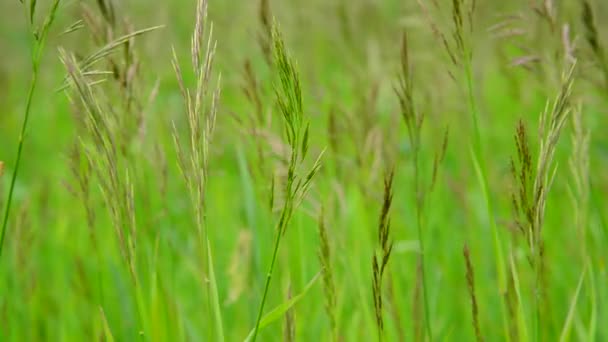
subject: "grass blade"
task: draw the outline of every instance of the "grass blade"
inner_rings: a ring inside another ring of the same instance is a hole
[[[570,341],[570,337],[573,319],[576,312],[576,307],[578,302],[578,298],[583,282],[585,275],[585,270],[583,270],[578,283],[576,290],[572,299],[566,320],[560,336],[560,341]]]
[[[321,272],[318,272],[306,286],[303,291],[289,300],[284,302],[273,309],[261,318],[258,331],[264,328],[274,322],[282,318],[287,311],[300,301],[313,286],[319,278],[321,276]],[[254,327],[250,332],[245,340],[247,342],[251,341],[254,335],[256,329]]]
[[[103,325],[103,332],[105,340],[105,341],[109,342],[113,342],[115,341],[112,333],[107,320],[104,310],[101,307],[99,308]]]

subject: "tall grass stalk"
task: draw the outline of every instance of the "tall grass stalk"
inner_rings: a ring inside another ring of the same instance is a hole
[[[137,235],[135,216],[133,185],[130,178],[128,169],[125,165],[125,161],[119,157],[116,141],[116,134],[112,117],[107,112],[107,108],[103,108],[98,101],[98,98],[85,77],[82,73],[74,56],[60,48],[60,58],[66,69],[77,97],[82,103],[86,111],[86,135],[81,137],[81,142],[88,161],[91,165],[109,213],[110,218],[116,234],[120,251],[132,283],[131,289],[137,306],[139,331],[141,336],[145,336],[143,298],[140,282],[137,273],[136,251]]]
[[[211,25],[205,41],[207,22],[207,0],[199,0],[197,4],[195,26],[191,41],[191,60],[196,80],[196,88],[192,91],[186,87],[175,49],[173,53],[173,65],[183,99],[185,103],[188,126],[188,143],[183,143],[175,123],[173,125],[173,136],[176,147],[179,167],[188,189],[195,218],[195,223],[203,269],[202,277],[206,287],[207,297],[207,311],[213,322],[213,329],[209,329],[209,339],[224,340],[224,333],[219,296],[215,275],[210,240],[206,224],[206,193],[209,176],[209,149],[214,131],[220,96],[220,79],[214,90],[211,86],[211,79],[216,48],[216,43],[213,38],[213,26]]]
[[[472,36],[474,29],[474,16],[476,8],[476,0],[452,0],[452,9],[451,13],[453,28],[449,35],[453,41],[448,40],[448,35],[442,32],[429,16],[428,9],[422,0],[418,0],[418,3],[428,18],[433,33],[443,46],[455,67],[460,68],[464,90],[466,94],[468,110],[471,118],[473,135],[470,150],[472,160],[476,176],[479,183],[486,206],[493,243],[496,272],[498,276],[498,289],[503,319],[503,325],[505,336],[509,336],[508,332],[507,311],[505,300],[503,294],[507,288],[507,281],[502,241],[494,216],[494,209],[487,176],[487,167],[481,137],[480,118],[479,107],[475,95],[473,64],[473,53]],[[439,6],[437,2],[433,2],[433,6]]]
[[[475,95],[473,65],[473,49],[470,36],[473,29],[472,25],[475,8],[475,0],[471,1],[466,13],[464,11],[465,0],[453,0],[453,10],[452,14],[455,28],[454,33],[457,49],[463,71],[469,110],[471,116],[473,127],[473,144],[471,153],[477,176],[486,205],[490,227],[493,237],[496,268],[498,275],[498,282],[499,292],[502,293],[506,290],[506,283],[505,264],[500,234],[494,216],[493,202],[491,196],[488,179],[487,165],[482,141],[480,125],[480,113]],[[501,299],[502,311],[505,312],[505,306],[504,299]],[[466,17],[470,27],[466,28],[465,19]]]
[[[414,101],[414,91],[411,62],[409,56],[409,51],[407,34],[405,31],[402,38],[401,50],[399,82],[395,90],[399,100],[401,114],[406,126],[410,146],[412,151],[413,191],[416,214],[416,223],[418,239],[420,247],[419,260],[418,264],[420,272],[424,313],[425,326],[428,337],[432,340],[432,329],[430,319],[430,310],[428,296],[428,285],[426,275],[426,265],[425,261],[427,249],[424,236],[425,232],[425,209],[427,193],[433,190],[435,184],[439,164],[444,159],[447,146],[448,134],[446,130],[442,144],[439,151],[435,155],[431,181],[428,186],[422,181],[420,155],[422,148],[421,140],[422,136],[422,126],[424,121],[425,115],[416,108]],[[417,300],[416,295],[414,300]]]
[[[145,317],[146,313],[143,289],[138,275],[137,256],[137,224],[135,214],[135,199],[134,186],[128,162],[119,152],[119,133],[116,129],[116,118],[108,112],[110,104],[100,102],[101,95],[95,91],[80,69],[74,55],[59,49],[60,58],[68,73],[73,91],[84,107],[86,114],[85,121],[86,129],[83,135],[79,137],[84,152],[98,183],[103,198],[118,242],[119,251],[131,281],[132,298],[137,308],[138,334],[141,339],[145,339],[147,328]]]
[[[309,148],[309,127],[304,116],[301,85],[299,75],[295,63],[289,55],[286,49],[278,26],[275,21],[272,31],[274,66],[279,81],[275,86],[276,101],[283,118],[283,124],[284,134],[290,149],[287,164],[287,173],[284,185],[284,199],[276,229],[271,259],[266,278],[264,288],[252,337],[252,342],[257,339],[261,321],[281,241],[285,235],[295,209],[304,198],[310,187],[313,178],[320,168],[320,155],[316,160],[311,169],[301,175],[301,169]]]
[[[100,75],[99,71],[91,73],[84,70],[99,61],[112,62],[108,57],[121,46],[126,46],[128,51],[134,37],[157,28],[156,27],[138,31],[133,31],[106,44],[88,57],[78,60],[75,55],[59,48],[59,56],[67,71],[66,85],[60,89],[71,89],[67,93],[70,100],[75,101],[69,94],[73,94],[83,107],[82,120],[82,131],[78,132],[79,147],[86,159],[87,171],[92,175],[86,175],[88,184],[88,176],[94,176],[109,214],[110,221],[114,229],[119,251],[131,281],[130,291],[137,310],[136,318],[138,327],[137,336],[144,340],[150,334],[144,290],[138,271],[138,235],[135,200],[134,166],[126,147],[130,142],[129,135],[125,135],[126,129],[132,131],[134,127],[125,127],[124,116],[130,114],[127,108],[121,108],[124,112],[115,113],[111,97],[106,93],[112,89],[94,86],[100,81],[91,78]],[[94,223],[91,209],[87,207],[87,220],[91,230]],[[118,87],[122,89],[123,84],[118,82]],[[100,302],[102,297],[100,285]],[[84,177],[78,181],[84,182]],[[89,205],[85,199],[85,206]],[[88,190],[84,188],[85,195]]]
[[[554,158],[558,142],[563,128],[570,116],[572,109],[570,104],[575,64],[572,64],[562,77],[561,89],[552,104],[548,102],[540,116],[539,131],[539,140],[540,144],[536,164],[532,164],[532,158],[525,126],[520,120],[517,127],[516,142],[518,162],[512,161],[512,169],[513,177],[517,185],[517,192],[513,194],[512,202],[517,213],[516,224],[525,239],[529,253],[529,259],[534,271],[534,283],[532,288],[534,313],[533,328],[534,338],[542,341],[541,326],[543,320],[541,302],[546,292],[544,277],[544,242],[542,236],[548,192],[552,186],[557,169],[554,165]]]
[[[13,168],[8,192],[8,196],[4,212],[0,237],[0,257],[1,257],[8,226],[8,223],[17,179],[21,163],[27,130],[35,92],[38,84],[38,80],[41,61],[48,36],[49,31],[54,21],[59,8],[60,0],[54,0],[41,27],[36,27],[35,22],[36,1],[30,1],[29,6],[27,2],[22,2],[24,10],[30,30],[30,36],[32,48],[31,57],[31,68],[32,73],[29,85],[24,113],[20,132],[16,158]]]

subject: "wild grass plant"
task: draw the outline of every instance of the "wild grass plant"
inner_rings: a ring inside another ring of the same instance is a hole
[[[607,185],[604,130],[606,97],[606,6],[600,1],[366,1],[307,2],[182,0],[152,4],[142,1],[22,1],[0,3],[0,13],[23,13],[26,17],[6,15],[0,22],[0,102],[0,208],[4,211],[0,250],[0,341],[92,340],[116,341],[278,341],[433,341],[437,340],[592,341],[607,339],[605,254],[608,232],[604,191]]]
[[[18,175],[25,143],[25,136],[27,132],[31,111],[35,91],[37,87],[42,55],[44,51],[50,28],[55,20],[57,12],[59,8],[60,0],[55,0],[42,23],[36,22],[37,1],[31,1],[27,4],[21,1],[22,9],[28,24],[29,38],[31,42],[31,64],[32,74],[28,91],[19,137],[19,141],[14,165],[2,220],[2,226],[0,234],[0,255],[1,257],[8,226],[8,222]]]

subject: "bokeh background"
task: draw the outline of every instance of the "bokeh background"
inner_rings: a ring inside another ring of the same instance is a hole
[[[585,198],[578,198],[569,161],[575,153],[570,119],[557,146],[555,181],[549,195],[544,231],[548,282],[542,340],[556,340],[561,334],[572,310],[572,340],[600,341],[608,338],[605,309],[608,299],[605,264],[607,242],[605,193],[608,186],[607,87],[602,65],[590,45],[583,13],[584,1],[477,1],[470,39],[473,49],[474,94],[480,110],[480,131],[493,210],[488,212],[471,157],[472,124],[460,67],[453,64],[434,28],[453,41],[452,1],[366,0],[270,0],[269,6],[301,75],[305,114],[310,122],[311,156],[324,152],[322,169],[283,239],[266,310],[301,292],[321,269],[318,257],[319,244],[318,223],[321,211],[330,236],[336,292],[337,334],[342,341],[367,341],[377,337],[374,315],[371,260],[374,253],[385,169],[395,168],[391,237],[395,242],[385,294],[386,340],[421,340],[419,250],[412,180],[411,152],[394,87],[398,79],[402,34],[408,32],[417,109],[426,116],[422,132],[422,179],[431,181],[435,151],[441,148],[445,129],[450,130],[445,159],[439,168],[435,190],[426,197],[425,223],[427,289],[433,340],[470,340],[475,338],[462,247],[468,244],[474,266],[480,325],[486,340],[525,340],[522,330],[532,334],[533,271],[527,260],[525,245],[513,226],[511,158],[516,156],[514,136],[518,119],[527,125],[533,151],[538,150],[538,119],[546,103],[556,97],[566,62],[566,41],[572,42],[572,55],[578,59],[573,96],[589,135]],[[58,54],[59,46],[82,57],[100,48],[89,27],[64,35],[60,34],[88,11],[103,21],[96,1],[63,1],[46,45],[0,267],[0,341],[110,340],[207,340],[210,326],[187,189],[178,170],[171,126],[186,127],[183,102],[171,62],[173,48],[179,57],[188,84],[195,80],[189,65],[190,43],[195,17],[196,1],[114,1],[117,21],[116,33],[159,25],[164,27],[136,38],[134,48],[139,64],[135,81],[144,119],[133,153],[138,265],[147,327],[141,338],[128,272],[124,267],[107,210],[97,189],[92,191],[97,245],[93,247],[82,201],[73,194],[74,178],[70,164],[71,149],[78,141],[77,112],[61,87],[66,73]],[[282,129],[271,86],[276,76],[262,46],[265,34],[260,0],[209,0],[209,16],[217,46],[213,81],[221,74],[222,93],[210,155],[207,200],[207,225],[213,253],[226,340],[243,340],[254,325],[273,242],[277,213],[268,206],[272,181],[281,171]],[[0,181],[0,208],[4,208],[31,72],[31,42],[26,10],[18,0],[0,2],[0,160],[5,162],[5,174]],[[296,340],[332,340],[321,281],[317,281],[294,306]],[[521,292],[513,313],[499,305],[509,290],[499,289],[490,221],[496,222],[511,272],[520,276]],[[590,1],[600,46],[608,45],[608,2]],[[260,332],[263,341],[285,339],[282,316]],[[259,93],[259,104],[246,95],[252,74]],[[50,1],[39,0],[36,22],[42,22]],[[519,336],[510,335],[502,321],[515,318]],[[268,125],[255,128],[254,118],[261,112]],[[542,8],[550,8],[550,20],[543,16]]]

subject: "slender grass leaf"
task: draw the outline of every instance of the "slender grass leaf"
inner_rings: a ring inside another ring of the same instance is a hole
[[[115,341],[110,328],[103,309],[104,308],[100,307],[100,312],[103,324],[103,329],[105,340],[108,342],[113,342]]]
[[[585,270],[583,270],[578,283],[576,290],[572,299],[566,320],[560,336],[560,341],[569,341],[571,332],[572,324],[576,310],[578,299],[579,294],[582,287],[583,281],[585,277]]]
[[[273,309],[263,317],[260,322],[259,329],[260,330],[274,322],[282,318],[287,311],[292,308],[295,304],[301,300],[312,287],[321,275],[321,272],[318,272],[306,286],[303,291],[289,300],[284,302]],[[256,329],[252,329],[245,340],[245,341],[250,342]]]

